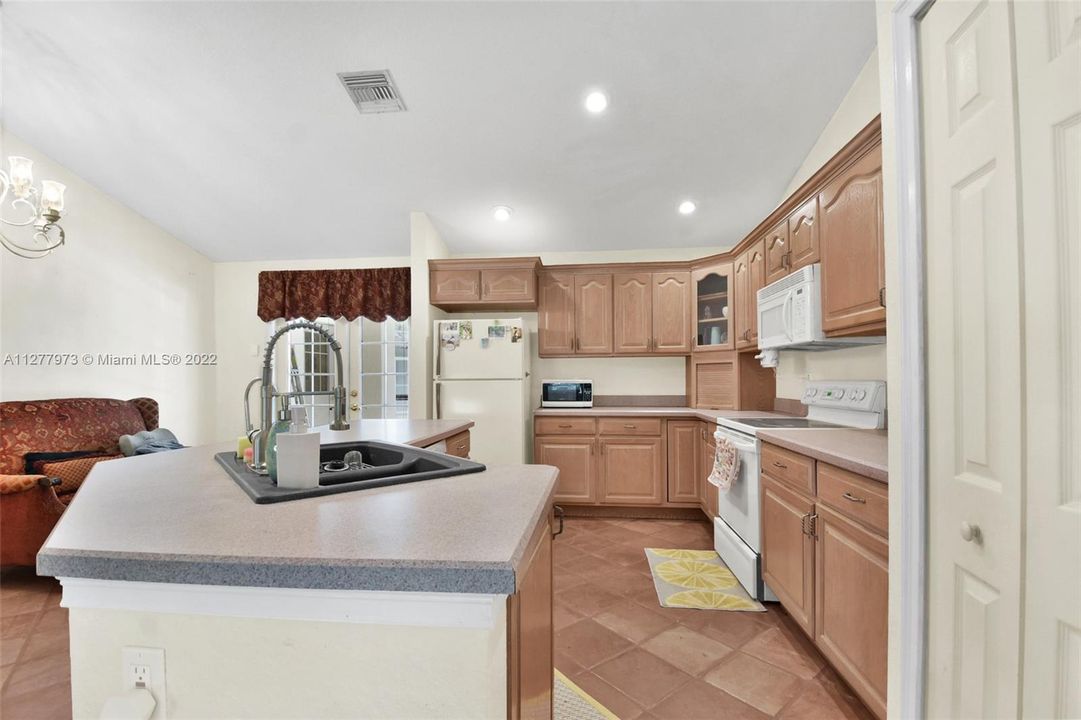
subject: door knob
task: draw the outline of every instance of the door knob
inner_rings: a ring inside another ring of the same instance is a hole
[[[982,533],[979,526],[966,521],[961,523],[960,530],[961,537],[967,542],[972,542],[981,543],[982,539]]]
[[[354,389],[350,391],[350,396],[353,397],[357,397],[358,395],[358,391],[355,389]]]
[[[355,403],[351,403],[350,408],[351,410],[355,412],[359,410],[359,406],[358,404],[354,402]]]

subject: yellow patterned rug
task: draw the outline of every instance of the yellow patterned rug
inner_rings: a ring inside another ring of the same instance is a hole
[[[614,714],[556,669],[554,675],[553,720],[619,720]]]
[[[713,550],[693,550],[645,548],[660,604],[665,607],[760,612],[765,611],[765,607],[750,597],[730,570]]]

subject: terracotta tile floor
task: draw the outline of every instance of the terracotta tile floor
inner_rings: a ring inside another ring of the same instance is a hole
[[[555,666],[623,720],[670,719],[674,720],[764,718],[867,719],[872,717],[781,607],[771,602],[766,613],[752,613],[664,608],[659,605],[643,549],[647,547],[713,549],[712,529],[708,522],[567,518],[564,534],[555,539]]]
[[[762,613],[666,609],[658,605],[643,547],[712,548],[711,528],[706,522],[682,521],[570,519],[555,543],[555,585],[556,667],[624,720],[720,718],[865,719],[871,716],[777,604]],[[0,718],[62,720],[71,716],[66,610],[59,607],[60,587],[53,579],[36,577],[30,568],[12,568],[0,572]]]

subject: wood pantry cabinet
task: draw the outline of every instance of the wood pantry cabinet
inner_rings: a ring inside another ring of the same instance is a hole
[[[429,283],[430,303],[439,308],[453,312],[494,310],[499,311],[533,310],[537,308],[537,270],[541,260],[533,258],[462,259],[429,260]]]
[[[821,210],[820,235],[823,329],[827,335],[856,334],[883,330],[886,316],[881,145],[876,145],[844,170],[824,187],[818,197]]]
[[[553,574],[552,553],[553,531],[552,513],[550,508],[529,542],[518,574],[516,592],[507,598],[507,717],[516,720],[551,720],[553,711],[554,632],[553,619]]]
[[[886,716],[886,665],[888,613],[888,486],[835,466],[763,442],[762,447],[762,576],[792,617],[813,640],[818,648],[879,719]]]

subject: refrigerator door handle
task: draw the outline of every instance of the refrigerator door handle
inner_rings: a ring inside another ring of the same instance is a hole
[[[441,419],[440,414],[440,410],[441,384],[436,382],[435,389],[435,400],[434,415],[434,419]]]

